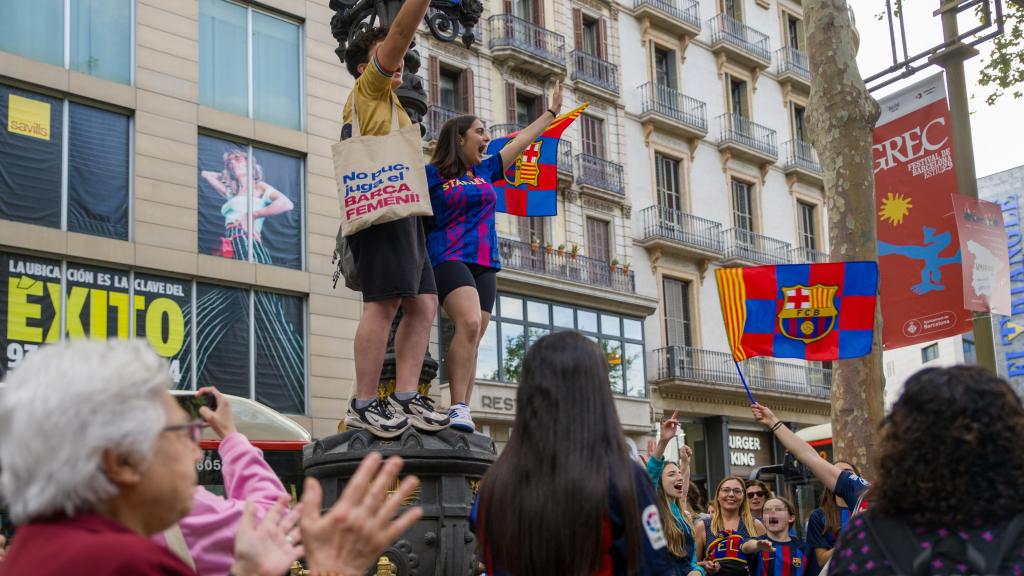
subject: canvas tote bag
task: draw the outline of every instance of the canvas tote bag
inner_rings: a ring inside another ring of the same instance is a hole
[[[429,216],[433,215],[425,170],[419,125],[415,124],[400,129],[398,125],[398,107],[392,103],[392,126],[389,134],[380,136],[361,134],[356,106],[353,101],[352,116],[352,137],[334,144],[332,150],[336,178],[338,182],[342,216],[342,235],[346,237],[373,225],[389,222],[411,216]]]

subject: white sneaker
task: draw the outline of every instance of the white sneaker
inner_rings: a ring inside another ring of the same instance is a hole
[[[401,400],[395,394],[389,395],[388,400],[397,413],[405,416],[413,427],[425,431],[436,431],[448,427],[449,423],[449,417],[434,410],[433,401],[430,397],[421,395],[417,394],[408,400]]]
[[[393,438],[402,434],[409,426],[409,421],[405,416],[395,412],[388,401],[376,398],[366,407],[361,409],[356,408],[354,397],[350,402],[345,420],[346,425],[350,428],[358,428],[365,429],[374,435],[381,438]]]
[[[475,432],[475,426],[471,414],[469,406],[463,403],[452,405],[449,410],[450,427],[457,430],[471,433]]]

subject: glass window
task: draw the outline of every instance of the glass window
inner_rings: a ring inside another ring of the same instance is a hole
[[[692,346],[690,311],[690,282],[669,278],[664,278],[663,285],[664,308],[667,342],[667,346]]]
[[[532,323],[549,324],[550,322],[548,311],[548,306],[546,303],[534,301],[528,301],[527,304],[528,321]]]
[[[625,338],[637,340],[643,340],[643,329],[641,321],[627,318],[623,318],[623,325],[624,329],[623,334]]]
[[[799,211],[798,215],[799,219],[800,233],[800,247],[809,250],[817,250],[815,215],[815,205],[802,202],[798,202]]]
[[[501,354],[503,359],[502,368],[502,377],[505,382],[513,382],[518,383],[520,379],[522,361],[526,348],[524,328],[522,325],[501,322],[502,349]]]
[[[531,345],[541,338],[549,334],[551,329],[547,328],[528,327],[529,334],[528,345]]]
[[[302,214],[303,210],[302,161],[294,157],[204,135],[199,136],[198,241],[200,253],[253,262],[301,269],[303,238]]]
[[[733,223],[735,227],[743,231],[753,232],[754,230],[752,211],[752,198],[751,185],[741,181],[732,180],[733,204]],[[747,235],[750,239],[748,243],[753,241],[751,236]]]
[[[253,114],[256,119],[295,129],[301,129],[301,30],[300,25],[253,10],[252,20],[253,30],[253,54],[252,58],[253,76]]]
[[[132,0],[70,0],[70,69],[87,74],[126,84],[131,83],[131,28]]]
[[[922,363],[926,363],[937,358],[938,356],[938,344],[936,343],[927,346],[921,349],[921,359]]]
[[[519,320],[523,320],[523,304],[521,299],[509,296],[501,295],[499,299],[500,301],[500,316],[505,319]]]
[[[191,332],[191,281],[143,274],[135,274],[134,281],[135,335],[140,338],[145,338],[151,347],[160,355],[168,359],[170,367],[170,375],[177,389],[192,389],[192,370],[183,370],[181,359],[185,352],[185,345]]]
[[[593,312],[582,310],[577,310],[578,328],[581,331],[598,333],[597,318],[597,314]]]
[[[56,66],[64,67],[64,12],[65,0],[33,0],[31,1],[10,1],[0,2],[0,50],[20,55],[27,58],[44,62]]]
[[[294,129],[301,129],[302,92],[301,71],[301,30],[299,24],[223,0],[200,0],[200,73],[199,82],[200,104]],[[252,55],[249,54],[249,21],[250,11],[252,24],[251,35]],[[251,66],[252,78],[248,75]]]
[[[679,182],[679,161],[656,152],[655,160],[656,164],[656,182],[658,193],[659,205],[670,213],[663,215],[674,220],[678,216],[674,213],[683,211],[682,197]]]
[[[484,335],[480,342],[477,356],[476,373],[476,379],[492,380],[496,381],[499,380],[497,339],[497,325],[493,322],[488,324]]]
[[[7,129],[0,132],[0,199],[0,218],[77,232],[128,240],[130,195],[129,162],[130,118],[124,115],[0,85],[0,121]],[[62,200],[62,188],[67,185],[67,203]],[[63,154],[67,154],[67,170],[62,169]],[[65,105],[69,124],[63,125]]]
[[[601,314],[601,333],[605,335],[616,336],[621,336],[620,325],[620,318],[613,315]]]
[[[617,394],[625,394],[623,371],[622,346],[622,342],[611,340],[601,340],[600,344],[604,351],[608,362],[609,383],[613,392]]]
[[[68,205],[67,230],[124,240],[128,240],[130,192],[128,160],[129,156],[130,120],[124,115],[71,102],[69,106],[68,141]]]
[[[564,328],[575,328],[573,309],[564,306],[552,305],[553,321],[554,326]]]
[[[646,397],[646,385],[643,344],[625,343],[623,347],[622,361],[626,378],[626,395],[633,397]]]
[[[459,74],[445,69],[441,69],[439,77],[440,105],[449,110],[459,110],[461,99],[459,93],[459,87],[460,83]]]
[[[282,413],[300,414],[305,412],[305,368],[303,299],[296,297],[255,290],[253,294],[255,349],[255,396],[256,400]]]

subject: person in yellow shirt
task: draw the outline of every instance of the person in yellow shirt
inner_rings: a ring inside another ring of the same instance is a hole
[[[447,415],[435,411],[431,398],[417,394],[417,385],[437,306],[437,290],[426,248],[423,228],[419,217],[407,218],[375,225],[349,236],[348,241],[361,279],[364,308],[355,336],[354,350],[356,377],[356,393],[349,403],[345,421],[348,427],[365,429],[380,437],[390,438],[402,434],[410,424],[421,430],[434,431],[447,427],[450,421]],[[398,114],[399,128],[412,124],[395,94],[395,89],[401,86],[405,55],[429,6],[429,0],[406,0],[389,28],[377,28],[366,31],[346,47],[345,60],[348,70],[357,80],[343,110],[343,139],[352,135],[353,109],[358,120],[358,133],[362,135],[387,135],[391,130],[393,113]],[[377,393],[390,326],[400,306],[404,311],[395,340],[397,377],[395,393],[386,399],[378,399]]]

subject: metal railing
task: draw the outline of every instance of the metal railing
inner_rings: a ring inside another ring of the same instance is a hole
[[[635,0],[634,4],[634,8],[638,9],[644,6],[649,6],[660,12],[677,20],[685,22],[699,29],[701,28],[699,4],[698,0]]]
[[[560,66],[565,66],[566,62],[565,49],[565,37],[561,35],[510,14],[495,14],[488,19],[489,27],[489,47],[493,49],[499,47],[509,47],[516,48]]]
[[[758,124],[747,118],[738,114],[727,114],[722,115],[718,118],[722,143],[729,142],[734,142],[759,151],[771,156],[776,157],[778,153],[776,138],[776,131]]]
[[[788,73],[793,73],[798,76],[809,82],[810,80],[810,67],[808,54],[802,51],[788,46],[780,49],[776,52],[778,59],[777,74],[782,75]]]
[[[713,252],[721,253],[724,249],[722,234],[722,227],[720,223],[661,206],[655,205],[641,210],[642,234],[642,239],[646,240],[655,237],[663,238],[693,247]]]
[[[635,280],[633,271],[626,271],[620,267],[613,270],[608,262],[579,255],[574,257],[566,250],[561,256],[555,251],[548,253],[544,246],[533,247],[530,243],[499,237],[498,241],[501,263],[504,268],[535,273],[592,286],[599,286],[626,293],[635,293]]]
[[[742,384],[730,353],[713,351],[684,346],[670,346],[653,351],[656,381],[675,379],[699,383],[710,383],[735,387],[742,390]],[[753,389],[810,396],[823,399],[830,398],[832,371],[823,367],[804,364],[789,363],[762,357],[753,357],[740,364],[748,385]]]
[[[488,128],[492,139],[503,138],[517,131],[522,130],[524,126],[517,124],[493,124]]]
[[[424,122],[426,126],[426,141],[433,141],[437,139],[441,128],[447,121],[464,113],[450,109],[437,105],[431,105],[428,109]]]
[[[706,103],[686,95],[670,87],[651,82],[647,82],[639,87],[642,94],[642,113],[654,112],[686,124],[702,131],[707,131],[707,124]]]
[[[617,94],[619,93],[617,65],[580,50],[574,50],[569,54],[573,64],[571,79],[575,81],[580,80]]]
[[[785,264],[790,262],[790,251],[792,247],[789,243],[769,237],[741,228],[732,227],[724,231],[726,246],[725,256],[732,258],[737,258],[761,264]]]
[[[594,156],[580,153],[576,155],[577,170],[576,175],[577,183],[581,185],[588,185],[621,195],[625,194],[623,170],[623,165]]]
[[[770,62],[771,57],[769,36],[748,26],[724,13],[720,13],[708,21],[712,34],[712,44],[723,42],[730,44],[757,58]]]
[[[829,254],[810,248],[801,246],[792,248],[790,259],[793,263],[824,263],[829,261]]]
[[[810,143],[799,139],[793,139],[785,143],[783,148],[785,161],[784,167],[787,169],[794,168],[801,168],[821,175],[821,166],[816,152]]]

